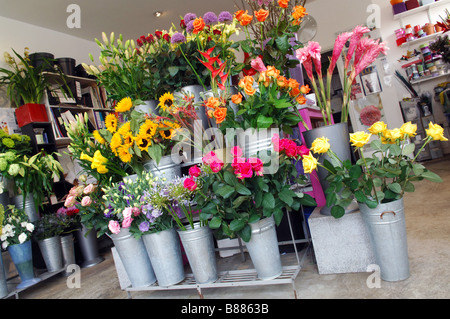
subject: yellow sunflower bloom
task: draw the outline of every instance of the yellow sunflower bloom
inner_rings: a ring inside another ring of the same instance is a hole
[[[175,130],[166,126],[164,127],[160,127],[162,128],[159,132],[161,136],[165,139],[172,139],[175,134]]]
[[[105,125],[108,131],[112,133],[116,132],[117,128],[118,119],[117,118],[113,113],[111,113],[107,115],[105,119]]]
[[[130,132],[131,126],[130,122],[125,122],[117,131],[120,135],[124,136],[128,133]]]
[[[146,137],[141,135],[137,135],[134,139],[136,144],[141,151],[147,151],[148,153],[148,148],[151,144],[151,140],[146,138]]]
[[[159,99],[159,103],[158,106],[164,111],[168,113],[173,105],[174,97],[172,93],[166,92],[168,93],[163,94]]]
[[[122,145],[122,139],[119,133],[117,131],[112,137],[110,144],[110,147],[113,152],[113,153],[117,155],[117,148]]]
[[[98,131],[99,130],[95,130],[93,133],[93,135],[95,139],[95,140],[101,144],[105,144],[106,142],[106,141],[101,135]]]
[[[156,133],[156,132],[158,125],[151,120],[147,119],[140,127],[139,131],[139,135],[145,136],[147,139],[151,139]]]
[[[133,105],[131,98],[127,97],[122,99],[116,104],[115,109],[118,112],[125,112],[130,110]]]
[[[118,155],[122,162],[126,163],[130,162],[132,158],[132,154],[129,152],[129,148],[127,146],[123,145],[118,148]]]
[[[122,145],[128,147],[132,147],[133,143],[134,143],[134,139],[131,131],[128,131],[125,135],[121,136],[123,137],[123,140]]]

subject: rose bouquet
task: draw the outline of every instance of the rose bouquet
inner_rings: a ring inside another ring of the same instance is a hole
[[[274,153],[278,160],[279,166],[265,175],[266,164],[258,157],[244,158],[241,150],[238,146],[231,148],[232,164],[226,164],[217,156],[215,152],[211,152],[204,156],[200,167],[190,172],[190,177],[185,180],[185,187],[192,189],[200,188],[194,199],[197,204],[197,208],[201,211],[200,220],[209,220],[209,227],[217,230],[227,237],[234,237],[238,234],[246,242],[250,241],[251,233],[249,224],[273,215],[277,225],[281,222],[285,210],[298,210],[301,205],[315,205],[315,200],[307,194],[295,192],[292,188],[297,184],[304,184],[306,178],[297,172],[296,163],[301,160],[303,154],[308,153],[303,146],[297,146],[293,140],[273,138]]]
[[[436,174],[426,169],[424,165],[416,162],[417,157],[426,145],[432,141],[447,141],[443,134],[443,128],[436,124],[430,123],[426,132],[427,136],[421,149],[413,156],[415,145],[407,140],[416,134],[417,126],[408,121],[399,128],[388,129],[384,122],[376,122],[368,129],[369,133],[362,131],[350,134],[349,139],[356,151],[360,153],[361,158],[353,166],[349,160],[342,162],[334,153],[326,137],[319,138],[314,141],[311,150],[317,154],[327,153],[332,161],[325,160],[321,164],[312,156],[313,167],[319,164],[328,171],[327,179],[330,183],[329,188],[325,190],[327,206],[331,207],[331,214],[336,218],[343,217],[346,208],[354,198],[360,203],[366,204],[370,208],[375,208],[378,204],[390,202],[402,198],[405,192],[414,192],[415,188],[412,182],[425,179],[435,182],[442,182],[441,178]],[[370,143],[371,148],[375,150],[371,158],[365,158],[361,148],[368,143],[372,135],[379,137]]]
[[[380,43],[379,40],[375,40],[363,36],[370,31],[367,27],[356,26],[352,32],[346,32],[339,35],[335,41],[330,64],[327,70],[326,79],[326,88],[324,83],[321,66],[321,48],[318,42],[309,41],[307,46],[296,50],[296,56],[301,62],[312,85],[317,98],[318,103],[322,113],[325,125],[332,125],[331,100],[331,78],[337,62],[341,55],[345,45],[349,40],[350,42],[344,61],[344,77],[343,92],[344,92],[341,118],[341,122],[347,122],[349,111],[349,106],[351,87],[357,75],[375,61],[379,54],[385,54],[387,49],[384,42]],[[313,65],[317,75],[317,81],[313,73]]]
[[[0,239],[2,242],[2,248],[5,249],[10,245],[22,244],[30,239],[35,227],[33,223],[29,222],[28,217],[23,209],[19,209],[12,205],[9,205],[5,211],[3,207],[1,207],[0,212],[0,218],[2,222],[0,230]]]

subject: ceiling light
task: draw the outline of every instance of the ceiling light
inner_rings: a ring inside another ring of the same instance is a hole
[[[161,11],[158,11],[154,12],[154,14],[155,17],[159,17],[163,14],[162,13]]]

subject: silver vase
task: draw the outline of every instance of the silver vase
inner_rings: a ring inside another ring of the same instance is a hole
[[[273,216],[262,219],[257,222],[249,224],[251,228],[251,236],[249,242],[245,243],[254,266],[258,275],[258,278],[262,280],[269,280],[278,277],[282,272],[282,267],[276,232],[275,223]]]
[[[24,209],[24,210],[28,217],[30,222],[32,223],[38,220],[39,220],[39,213],[37,209],[36,208],[32,192],[25,197],[25,201],[23,195],[17,195],[11,198],[11,204],[13,204],[16,208],[20,209]]]
[[[8,293],[7,283],[6,279],[6,275],[2,256],[2,252],[0,250],[0,298],[1,298],[5,297]]]
[[[410,276],[406,229],[403,198],[392,202],[379,204],[376,208],[371,209],[364,204],[359,204],[360,211],[368,231],[377,264],[379,265],[381,278],[386,281],[398,281],[406,279]]]
[[[83,223],[82,226],[75,234],[76,240],[79,247],[81,251],[83,257],[83,261],[81,265],[82,268],[86,268],[91,267],[100,263],[105,259],[100,256],[98,250],[97,237],[97,233],[95,229],[89,230]]]
[[[54,272],[59,270],[63,268],[63,263],[61,243],[60,236],[55,236],[42,240],[38,240],[38,244],[43,258],[48,272]]]
[[[177,230],[185,251],[192,271],[196,281],[199,284],[211,283],[217,280],[217,268],[215,254],[214,243],[211,229],[207,226],[200,227],[200,223],[194,223],[194,229],[187,225],[187,230]]]
[[[185,275],[180,246],[179,239],[175,228],[170,229],[155,233],[142,235],[142,238],[148,254],[159,285],[166,287],[176,284],[184,280]]]
[[[72,234],[67,234],[69,235],[60,236],[61,245],[63,262],[63,265],[66,269],[69,265],[77,263],[76,262],[74,246],[74,239]],[[67,270],[63,275],[68,276],[73,273],[71,272],[67,272]]]

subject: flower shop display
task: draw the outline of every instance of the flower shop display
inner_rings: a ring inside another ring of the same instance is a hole
[[[303,17],[308,14],[304,7],[306,1],[292,0],[294,1],[261,1],[247,0],[242,3],[243,7],[235,13],[235,17],[243,27],[246,34],[246,39],[240,42],[241,48],[247,58],[245,62],[246,66],[244,70],[244,75],[252,75],[256,73],[257,69],[248,62],[259,56],[268,65],[272,65],[282,72],[283,77],[289,75],[289,69],[293,68],[299,63],[294,57],[294,51],[303,45],[296,40],[296,34],[300,27]]]
[[[395,281],[405,279],[409,276],[409,266],[407,250],[403,200],[405,192],[414,192],[414,181],[426,179],[435,182],[443,182],[440,177],[427,169],[421,164],[416,162],[417,157],[426,145],[432,141],[445,141],[449,140],[443,135],[444,129],[438,125],[430,122],[422,148],[413,156],[416,144],[408,142],[410,138],[416,135],[417,125],[410,122],[404,123],[400,128],[388,129],[385,123],[380,121],[375,123],[368,129],[369,133],[361,131],[350,134],[349,139],[356,151],[360,153],[361,158],[353,166],[349,160],[342,161],[333,151],[333,145],[328,144],[328,139],[324,137],[314,142],[322,146],[312,150],[316,153],[328,153],[332,161],[325,160],[320,164],[314,159],[316,165],[324,167],[329,173],[328,179],[330,187],[324,191],[327,195],[327,205],[331,207],[331,214],[336,218],[342,217],[345,212],[344,208],[354,197],[358,203],[360,211],[368,228],[377,263],[380,265],[382,280]],[[370,158],[365,158],[362,149],[368,143],[375,151]],[[378,137],[370,143],[371,135]]]
[[[34,225],[29,220],[24,210],[9,205],[5,211],[1,231],[2,248],[7,249],[16,268],[21,279],[21,283],[16,287],[19,289],[25,288],[35,284],[42,279],[35,277],[32,256],[31,237],[34,230]]]
[[[6,279],[6,275],[3,260],[2,254],[0,252],[0,298],[1,298],[5,297],[8,293],[8,289]],[[5,212],[4,205],[0,203],[0,236],[2,235],[3,223],[5,215]]]

